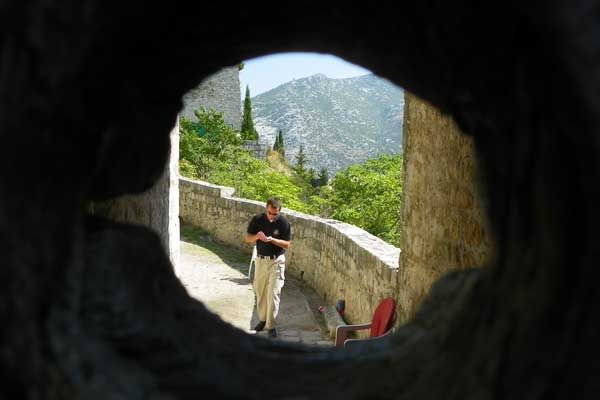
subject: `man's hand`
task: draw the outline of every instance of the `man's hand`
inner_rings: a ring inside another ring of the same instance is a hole
[[[289,247],[290,241],[286,241],[281,239],[277,239],[270,236],[268,238],[267,236],[267,241],[275,245],[284,249],[286,249]]]
[[[269,240],[265,234],[261,231],[259,231],[256,236],[258,240],[260,240],[264,242],[268,242]]]

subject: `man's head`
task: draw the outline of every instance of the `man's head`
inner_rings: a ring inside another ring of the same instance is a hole
[[[270,222],[272,222],[278,217],[282,204],[280,199],[276,197],[272,197],[267,200],[266,207],[267,213],[267,217]]]

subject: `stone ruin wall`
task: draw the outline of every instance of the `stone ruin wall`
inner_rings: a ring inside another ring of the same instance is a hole
[[[269,146],[257,140],[246,140],[243,144],[243,148],[251,153],[253,157],[262,160],[266,160],[266,156]]]
[[[239,75],[239,70],[238,65],[224,68],[202,81],[197,87],[191,90],[183,96],[183,100],[184,106],[180,113],[180,117],[184,116],[189,119],[196,120],[194,113],[201,106],[207,109],[213,108],[215,111],[223,113],[225,122],[234,129],[239,131],[241,127],[241,97]]]
[[[339,297],[339,289],[345,289],[346,313],[348,321],[355,323],[370,322],[376,305],[385,297],[395,296],[399,289],[399,278],[398,269],[399,249],[386,243],[361,229],[345,223],[320,218],[283,208],[283,212],[292,224],[292,243],[286,255],[286,272],[296,278],[301,279],[318,293],[326,305],[335,305]],[[234,189],[181,178],[179,183],[180,193],[180,215],[183,222],[200,228],[208,233],[221,243],[240,249],[250,254],[253,246],[243,243],[248,223],[255,214],[264,212],[264,203],[232,197]]]
[[[422,100],[407,92],[405,99],[404,122],[404,149],[403,206],[401,219],[403,231],[400,244],[401,249],[399,298],[402,321],[413,315],[419,303],[434,281],[450,270],[484,265],[492,252],[492,244],[477,187],[476,162],[471,138],[461,133],[452,119]]]

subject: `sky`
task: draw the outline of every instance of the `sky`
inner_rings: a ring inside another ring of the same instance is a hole
[[[289,81],[320,73],[334,79],[354,77],[370,73],[370,71],[359,66],[345,61],[338,57],[329,54],[309,53],[280,53],[244,61],[244,66],[239,75],[242,100],[245,96],[246,85],[249,85],[251,97],[267,91]]]

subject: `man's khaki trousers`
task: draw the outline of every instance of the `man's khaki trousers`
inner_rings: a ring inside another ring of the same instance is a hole
[[[275,320],[279,310],[281,290],[284,284],[285,262],[285,255],[281,255],[275,260],[257,258],[255,261],[255,274],[253,282],[253,287],[256,295],[257,311],[260,321],[266,321],[265,329],[270,329],[274,328],[276,324]]]

